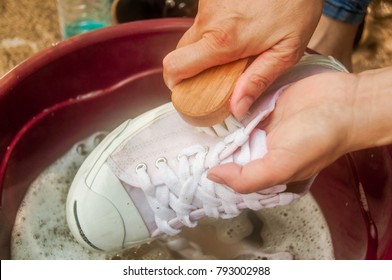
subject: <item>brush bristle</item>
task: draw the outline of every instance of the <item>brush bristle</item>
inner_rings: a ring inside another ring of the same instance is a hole
[[[211,127],[198,127],[199,130],[209,135],[213,136],[224,137],[233,132],[239,128],[243,127],[242,123],[235,118],[234,116],[230,115],[223,123],[217,124]]]

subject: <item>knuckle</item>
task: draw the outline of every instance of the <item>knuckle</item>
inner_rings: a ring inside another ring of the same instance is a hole
[[[280,62],[286,64],[293,64],[297,62],[299,60],[303,53],[303,40],[299,37],[293,37],[291,38],[286,40],[282,47],[283,47],[281,52],[277,52],[278,55],[274,58]]]
[[[263,74],[255,72],[256,73],[252,73],[249,77],[249,82],[254,85],[255,88],[262,90],[269,86],[271,82],[272,82],[270,78],[269,78]]]
[[[220,48],[228,48],[226,47],[230,46],[230,42],[232,41],[230,34],[222,30],[216,30],[216,31],[209,33],[208,33],[212,41],[211,41],[215,47]]]
[[[215,53],[224,60],[227,60],[233,57],[233,53],[235,52],[234,46],[236,46],[235,39],[229,32],[219,29],[220,30],[215,30],[207,33],[203,36],[205,40],[206,46],[211,52]]]

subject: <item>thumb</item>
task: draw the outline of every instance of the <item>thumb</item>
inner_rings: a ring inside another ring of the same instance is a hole
[[[286,171],[281,167],[286,165],[281,160],[277,160],[274,153],[267,153],[264,158],[252,161],[242,166],[235,163],[229,163],[216,166],[210,169],[208,173],[208,178],[213,181],[218,183],[227,185],[239,193],[249,193],[259,191],[263,189],[287,182],[291,176],[291,172]]]
[[[233,91],[231,98],[231,111],[235,117],[240,118],[246,114],[253,103],[262,93],[280,74],[293,65],[299,60],[303,52],[297,47],[289,46],[274,46],[274,47],[260,54],[249,66],[239,78]]]

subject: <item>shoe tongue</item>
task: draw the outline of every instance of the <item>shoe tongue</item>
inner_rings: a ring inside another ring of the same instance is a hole
[[[263,130],[256,128],[251,134],[249,140],[250,149],[251,153],[251,157],[250,160],[260,159],[260,158],[264,157],[267,152],[266,137],[266,132]]]
[[[262,129],[255,128],[251,133],[248,140],[244,145],[234,152],[232,159],[235,163],[242,165],[246,164],[250,161],[262,158],[267,152],[266,139],[266,135],[265,131],[261,130]],[[228,159],[224,161],[227,162],[232,160]]]

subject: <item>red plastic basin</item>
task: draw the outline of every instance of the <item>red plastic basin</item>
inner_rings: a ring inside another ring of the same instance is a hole
[[[0,217],[0,259],[10,258],[10,236],[17,210],[29,185],[43,169],[68,150],[78,141],[97,131],[110,130],[126,119],[134,117],[148,109],[170,100],[169,92],[163,83],[161,67],[163,57],[176,46],[178,40],[191,23],[190,19],[158,19],[118,25],[71,38],[41,52],[12,70],[0,79],[0,192],[1,196]],[[311,191],[321,208],[330,228],[336,259],[392,259],[392,166],[390,146],[357,152],[344,156],[327,168],[317,177]],[[360,189],[364,190],[361,203]]]

